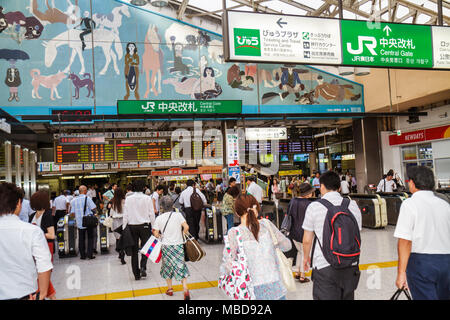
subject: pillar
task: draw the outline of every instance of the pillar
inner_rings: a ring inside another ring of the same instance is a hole
[[[21,170],[21,155],[20,153],[21,149],[20,145],[15,145],[14,148],[15,148],[14,153],[15,151],[15,171],[16,173],[15,178],[15,182],[18,187],[22,187]]]
[[[314,152],[313,152],[309,153],[309,155],[310,171],[310,175],[314,173],[313,172],[318,170],[317,159],[317,154]]]
[[[37,186],[36,178],[37,164],[37,155],[35,151],[30,151],[29,161],[30,171],[30,193],[32,194],[36,192]]]
[[[365,118],[363,119],[357,119],[353,120],[353,134],[355,158],[355,171],[357,182],[357,187],[358,193],[364,193],[364,187],[368,184],[378,184],[378,183],[382,176],[381,144],[380,143],[378,128],[378,118]]]
[[[30,199],[30,176],[29,149],[24,147],[23,152],[23,187],[25,194],[25,198]]]
[[[5,170],[6,170],[5,174],[5,178],[6,182],[8,182],[12,183],[12,149],[11,142],[9,141],[5,141]]]

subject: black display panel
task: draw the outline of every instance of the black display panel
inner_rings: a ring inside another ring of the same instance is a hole
[[[167,160],[171,160],[171,144],[170,140],[162,139],[148,139],[142,140],[125,139],[121,140],[117,140],[116,143],[117,161],[144,161]]]
[[[55,162],[60,164],[61,163],[73,163],[106,162],[110,162],[114,161],[114,145],[113,141],[106,141],[106,144],[95,144],[73,145],[61,145],[57,143],[55,145]]]

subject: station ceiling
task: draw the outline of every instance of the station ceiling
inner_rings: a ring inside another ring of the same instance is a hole
[[[434,25],[438,23],[438,0],[343,0],[343,19],[370,20],[379,17],[382,22],[390,22]],[[338,0],[226,0],[227,9],[232,10],[252,11],[282,14],[289,14],[307,16],[334,17],[338,19],[339,13]],[[178,19],[182,20],[198,16],[207,16],[221,22],[223,7],[222,0],[169,0],[169,6],[176,10]],[[450,25],[450,0],[442,0],[443,25]],[[152,5],[147,4],[148,8],[152,10]]]

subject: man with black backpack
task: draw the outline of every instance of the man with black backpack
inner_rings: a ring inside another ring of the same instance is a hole
[[[199,239],[199,225],[201,217],[201,212],[203,208],[207,203],[206,197],[204,195],[195,185],[194,181],[190,179],[187,182],[187,187],[180,195],[179,200],[179,204],[185,209],[181,210],[186,214],[186,220],[188,224],[191,235],[197,240]]]
[[[312,267],[313,295],[313,300],[352,300],[360,278],[359,263],[361,241],[360,232],[362,223],[361,213],[355,201],[346,200],[339,194],[340,182],[338,174],[329,170],[320,177],[320,190],[322,198],[310,204],[307,208],[303,225],[304,232],[303,241],[304,257],[303,261],[305,273]]]

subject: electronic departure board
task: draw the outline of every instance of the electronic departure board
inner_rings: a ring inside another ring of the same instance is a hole
[[[164,139],[146,139],[134,140],[129,139],[125,140],[117,140],[116,145],[117,161],[140,161],[163,160],[171,160],[171,144],[170,140]]]
[[[55,147],[56,152],[56,156],[55,163],[74,163],[97,162],[109,162],[114,161],[114,145],[113,141],[106,141],[106,144],[95,144],[73,145],[62,145],[56,144]]]
[[[200,139],[191,141],[191,159],[209,159],[213,158],[217,159],[221,159],[223,155],[223,149],[222,144],[220,139],[218,140],[203,141]],[[176,156],[181,157],[185,156],[181,151],[182,146],[182,142],[175,142],[173,150]]]
[[[279,147],[279,154],[294,153],[303,153],[314,152],[314,144],[312,139],[304,139],[296,141],[278,141]],[[258,152],[263,152],[272,153],[271,148],[271,142],[267,141],[265,145],[260,146],[259,142],[255,141],[249,142],[247,141],[245,145],[245,151],[248,153]]]

